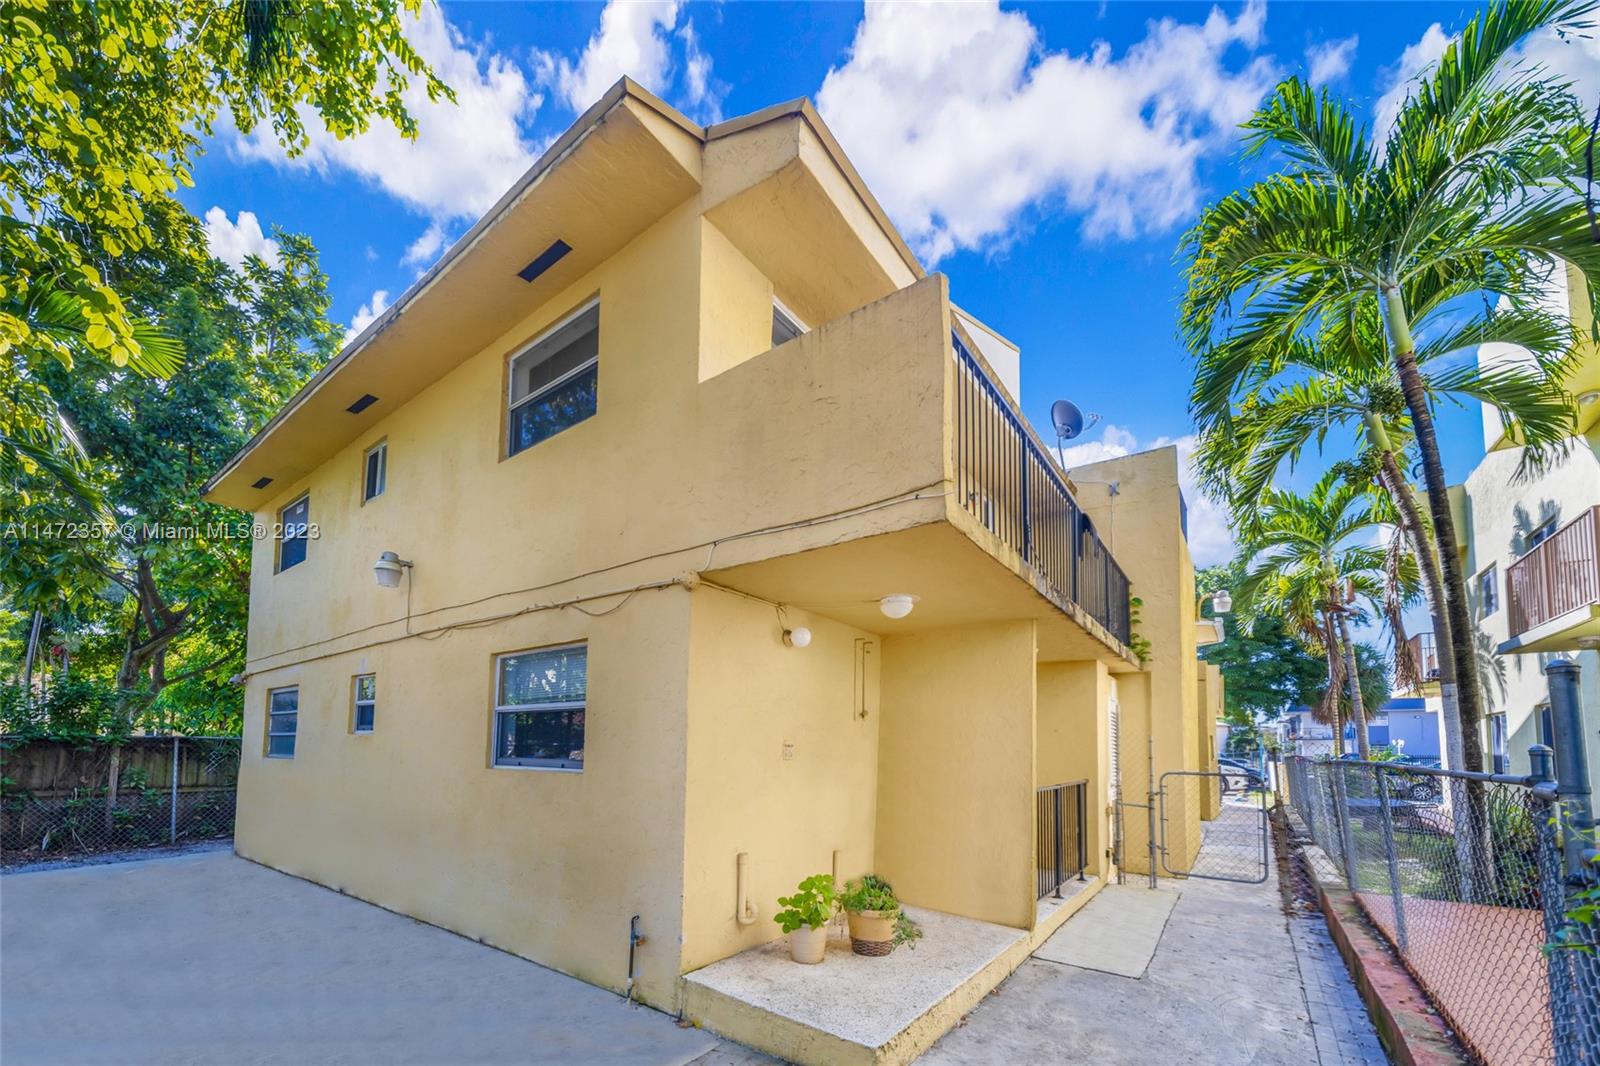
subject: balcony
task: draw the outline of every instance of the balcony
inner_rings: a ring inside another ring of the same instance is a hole
[[[1591,507],[1509,566],[1506,575],[1510,638],[1497,649],[1502,653],[1575,650],[1587,638],[1600,637],[1600,507]]]
[[[874,633],[883,627],[878,597],[899,591],[917,596],[917,607],[894,631],[911,632],[1022,619],[1038,621],[1041,662],[1105,658],[1114,670],[1131,669],[1129,582],[1034,431],[954,318],[942,278],[937,274],[708,378],[699,385],[696,408],[705,414],[696,430],[701,456],[686,491],[709,526],[698,539],[719,537],[708,579],[765,599],[815,611]],[[780,531],[728,538],[727,528]]]
[[[1125,645],[1130,639],[1129,583],[1040,444],[984,368],[957,335],[952,335],[955,359],[953,452],[956,496],[962,507],[1008,546],[1033,571],[1057,603],[1074,603]]]
[[[1420,688],[1439,683],[1441,676],[1435,635],[1431,631],[1410,636],[1406,642],[1409,658],[1415,669],[1415,680]]]

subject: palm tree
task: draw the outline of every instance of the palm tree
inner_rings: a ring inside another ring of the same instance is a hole
[[[1199,469],[1209,488],[1229,501],[1236,514],[1255,506],[1281,470],[1295,466],[1308,446],[1320,449],[1336,427],[1353,438],[1370,476],[1394,502],[1396,523],[1421,576],[1439,643],[1441,672],[1447,679],[1454,673],[1441,567],[1429,520],[1406,473],[1413,439],[1410,419],[1388,355],[1383,323],[1375,301],[1356,305],[1348,317],[1322,321],[1315,336],[1282,347],[1257,338],[1219,344],[1200,356],[1192,396],[1192,410],[1200,430]],[[1472,330],[1460,329],[1460,308],[1451,308],[1448,322],[1443,311],[1431,312],[1441,327],[1419,361],[1432,394],[1470,401],[1492,391],[1508,409],[1508,419],[1536,424],[1546,417],[1543,392],[1528,397],[1519,389],[1501,389],[1494,370],[1485,371],[1472,362],[1450,368],[1449,358],[1457,353],[1442,346],[1470,336],[1547,350],[1559,349],[1570,336],[1570,326],[1542,310],[1509,307],[1475,316]],[[1459,768],[1464,760],[1460,715],[1447,713],[1443,724],[1450,765]],[[1240,349],[1253,341],[1262,345],[1253,358],[1239,359]],[[1403,678],[1415,672],[1402,660],[1396,673]]]
[[[1553,344],[1536,306],[1553,265],[1570,264],[1582,273],[1595,302],[1600,260],[1573,177],[1580,173],[1588,129],[1568,86],[1516,61],[1514,49],[1535,30],[1583,30],[1594,0],[1503,0],[1474,18],[1407,98],[1392,129],[1372,138],[1345,103],[1297,78],[1286,80],[1246,125],[1247,152],[1277,154],[1286,169],[1211,206],[1184,239],[1190,261],[1182,324],[1190,349],[1201,354],[1217,383],[1196,404],[1216,419],[1257,364],[1273,365],[1330,324],[1381,315],[1387,358],[1416,442],[1440,571],[1453,671],[1441,687],[1447,715],[1460,715],[1465,768],[1482,769],[1481,698],[1473,662],[1471,622],[1431,407],[1437,396],[1456,392],[1500,407],[1531,471],[1559,455],[1573,432],[1572,402],[1559,383],[1570,358],[1569,338]],[[1504,335],[1526,337],[1529,363],[1488,369],[1451,364],[1445,356]]]
[[[1342,733],[1337,710],[1340,686],[1346,688],[1361,758],[1368,759],[1370,752],[1354,642],[1349,631],[1352,613],[1362,622],[1367,616],[1361,605],[1377,605],[1393,597],[1403,601],[1415,597],[1417,584],[1415,566],[1394,569],[1386,547],[1360,540],[1362,533],[1373,534],[1392,520],[1393,512],[1362,485],[1344,478],[1345,469],[1337,467],[1325,474],[1305,497],[1280,489],[1266,489],[1259,505],[1241,517],[1245,550],[1254,557],[1240,590],[1251,617],[1260,613],[1278,613],[1308,637],[1323,645],[1329,664],[1329,688],[1323,704],[1335,724],[1336,752]],[[1389,586],[1390,573],[1397,573],[1399,585],[1391,591]],[[1403,644],[1403,633],[1396,633],[1396,646]]]

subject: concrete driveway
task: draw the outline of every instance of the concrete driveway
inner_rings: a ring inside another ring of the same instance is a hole
[[[16,874],[0,878],[0,1059],[8,1066],[55,1064],[557,1063],[724,1064],[771,1061],[701,1031],[679,1028],[670,1017],[510,955],[218,851],[128,863]]]

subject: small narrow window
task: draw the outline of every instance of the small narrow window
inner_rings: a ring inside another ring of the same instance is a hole
[[[1551,517],[1529,533],[1525,539],[1525,551],[1531,552],[1535,548],[1551,537],[1556,531],[1556,517]]]
[[[298,687],[286,687],[270,690],[267,722],[267,756],[273,758],[294,758],[296,744],[298,707]]]
[[[383,494],[386,486],[386,442],[382,442],[365,452],[363,480],[363,503]]]
[[[597,409],[599,305],[596,301],[551,330],[511,360],[507,455],[514,455],[594,415]]]
[[[1485,618],[1495,613],[1498,609],[1498,596],[1497,569],[1495,564],[1491,564],[1487,569],[1480,573],[1477,579],[1480,617]]]
[[[373,732],[375,724],[376,694],[376,674],[365,674],[354,677],[353,692],[352,732],[359,734]]]
[[[807,332],[807,329],[800,319],[774,298],[772,320],[772,346],[776,347]]]
[[[282,572],[306,560],[309,531],[309,494],[284,508],[279,515],[279,528],[278,571]]]
[[[583,768],[587,678],[586,644],[505,654],[497,659],[494,756],[494,766],[579,770]]]

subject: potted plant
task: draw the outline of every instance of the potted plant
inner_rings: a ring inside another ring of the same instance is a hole
[[[848,881],[840,902],[847,913],[853,952],[867,956],[883,956],[889,954],[902,943],[912,944],[923,935],[920,927],[904,914],[890,884],[876,875],[867,875],[860,879]]]
[[[778,903],[784,908],[774,915],[774,920],[788,936],[792,959],[798,963],[815,964],[823,961],[827,939],[827,925],[837,911],[838,897],[833,877],[829,874],[817,874],[800,881],[795,895],[779,898]]]

